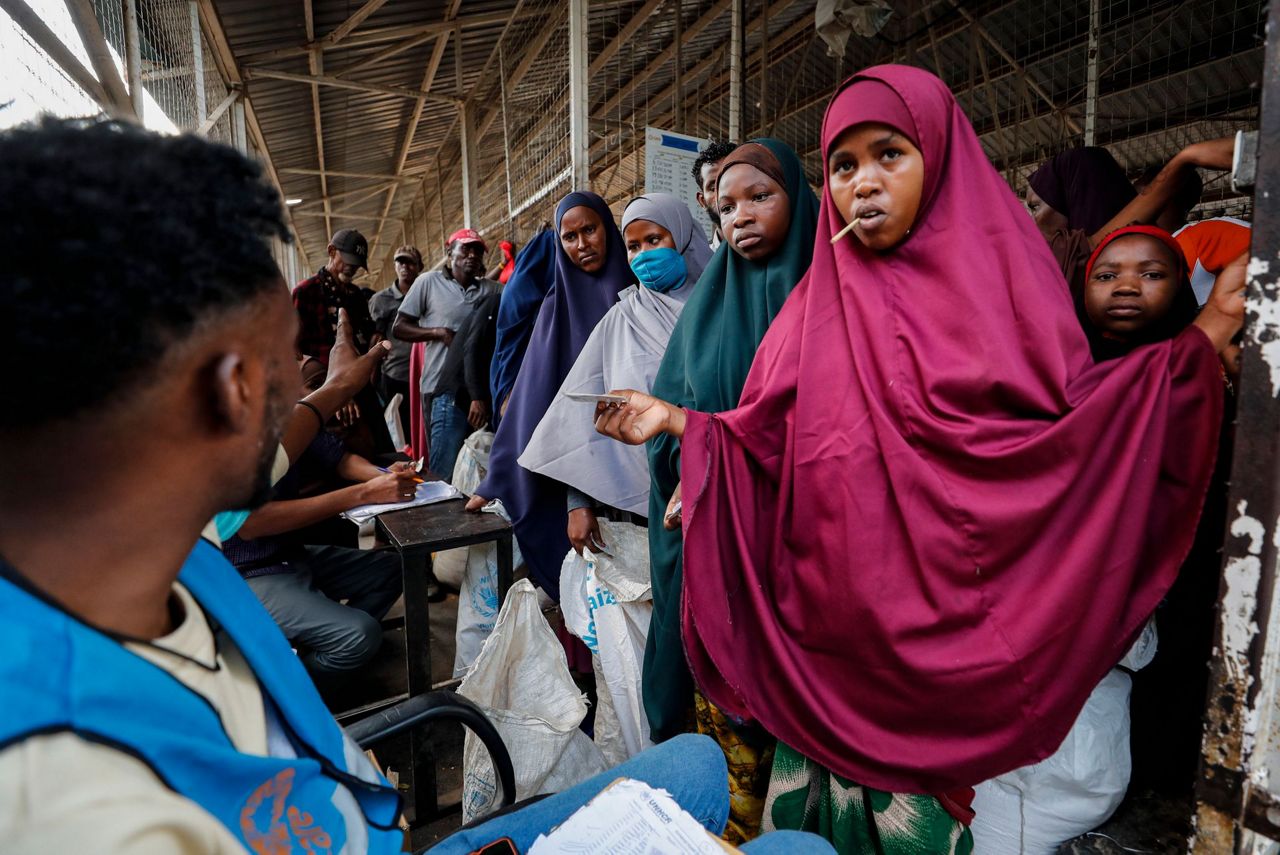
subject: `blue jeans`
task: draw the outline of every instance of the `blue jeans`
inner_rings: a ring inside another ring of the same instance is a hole
[[[620,777],[635,779],[669,792],[677,803],[711,833],[718,835],[723,832],[728,816],[729,806],[727,769],[723,752],[714,740],[706,736],[687,734],[676,737],[649,749],[614,768],[591,778],[567,790],[468,830],[457,832],[427,851],[432,855],[465,855],[503,837],[509,837],[519,852],[526,852],[540,834],[547,833]],[[769,834],[745,845],[741,850],[758,855],[773,855],[784,852],[799,855],[834,853],[830,845],[817,835],[788,831]]]
[[[464,441],[469,427],[466,418],[467,414],[455,405],[455,396],[451,393],[432,396],[430,407],[429,452],[429,470],[447,480],[451,479],[456,459]]]

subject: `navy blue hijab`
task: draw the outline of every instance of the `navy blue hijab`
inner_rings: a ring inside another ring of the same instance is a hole
[[[558,252],[558,240],[554,230],[547,228],[535,236],[518,255],[513,272],[502,293],[497,316],[496,345],[490,371],[490,378],[493,406],[493,423],[496,428],[501,422],[500,409],[513,387],[541,306],[555,282],[555,259]]]
[[[568,210],[582,205],[598,213],[606,233],[605,263],[597,273],[587,273],[573,264],[560,246],[555,251],[555,281],[540,310],[510,396],[507,413],[499,426],[490,457],[488,477],[477,488],[476,493],[490,499],[501,499],[510,517],[532,580],[558,602],[560,565],[570,548],[567,532],[566,490],[563,484],[525,469],[516,463],[596,324],[617,301],[619,292],[635,283],[622,236],[604,199],[589,191],[576,191],[563,198],[556,208],[554,237],[557,243],[561,219]],[[593,411],[584,403],[583,419],[591,419]]]

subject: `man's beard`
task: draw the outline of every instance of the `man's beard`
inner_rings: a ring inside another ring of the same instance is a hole
[[[245,500],[235,505],[235,509],[254,510],[263,506],[274,497],[274,484],[272,476],[278,448],[285,428],[285,398],[280,384],[269,384],[267,391],[267,400],[271,402],[264,416],[263,433],[258,461],[255,468],[254,480],[251,491]]]
[[[720,225],[720,221],[717,215],[713,211],[708,208],[704,208],[710,222],[712,237],[718,232]]]

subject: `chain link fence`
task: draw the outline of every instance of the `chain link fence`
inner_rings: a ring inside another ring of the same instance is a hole
[[[247,137],[236,140],[236,111],[228,100],[233,91],[220,72],[203,33],[196,4],[183,0],[136,0],[142,90],[142,121],[150,128],[164,132],[197,131],[219,107],[223,111],[203,132],[208,139],[242,148],[249,155],[265,160],[264,153]],[[0,127],[31,120],[42,114],[69,117],[99,115],[103,109],[9,15],[0,12],[0,48],[6,57],[11,95],[0,95]],[[121,79],[126,81],[125,0],[93,0],[93,9]],[[87,68],[91,67],[87,52],[63,0],[28,0],[31,7],[50,30]],[[272,249],[286,281],[296,281],[305,265],[297,248],[276,240]]]

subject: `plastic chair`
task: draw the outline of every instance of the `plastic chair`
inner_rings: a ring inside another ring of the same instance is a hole
[[[346,732],[361,749],[367,749],[390,737],[437,720],[457,721],[470,730],[481,740],[496,771],[502,794],[495,810],[510,808],[515,803],[515,784],[514,771],[510,755],[500,735],[478,706],[456,693],[440,690],[413,697],[378,712],[347,727]]]

